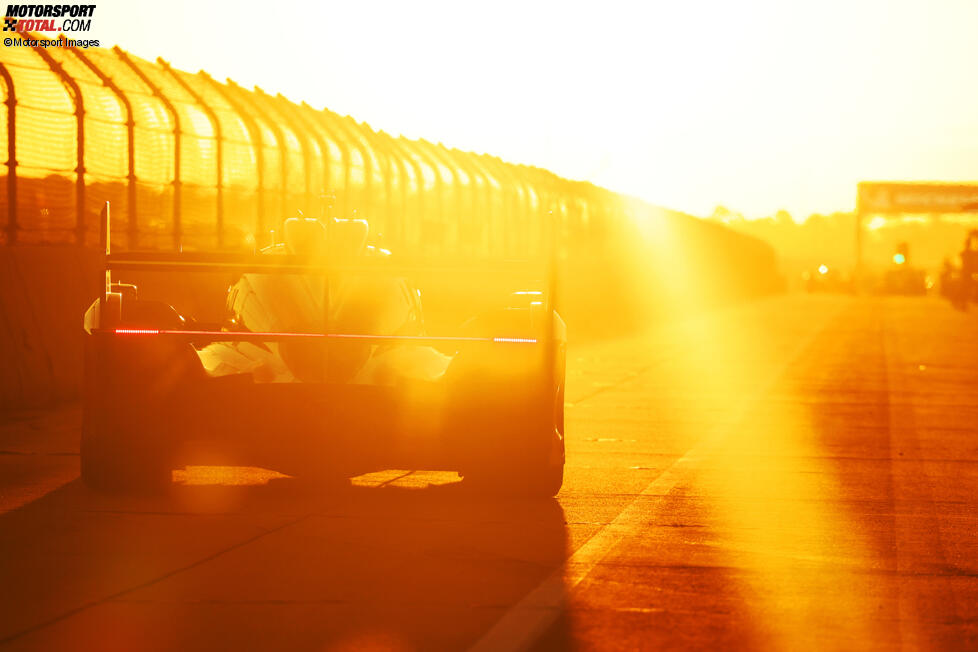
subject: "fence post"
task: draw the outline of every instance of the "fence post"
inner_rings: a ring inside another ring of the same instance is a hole
[[[6,228],[7,232],[7,245],[16,243],[18,233],[17,198],[17,176],[16,169],[18,164],[16,157],[16,106],[17,102],[12,78],[5,66],[0,62],[0,76],[3,77],[7,92],[5,103],[7,107],[7,186],[8,216]]]
[[[174,106],[162,92],[119,46],[114,46],[113,50],[120,59],[131,68],[140,79],[162,103],[172,118],[174,126],[174,172],[173,239],[174,249],[182,249],[182,191],[181,184],[182,134],[179,115]]]
[[[131,103],[123,91],[77,47],[69,47],[70,51],[101,80],[103,84],[115,94],[122,104],[126,112],[127,146],[128,155],[127,162],[127,182],[128,246],[131,250],[137,246],[138,235],[136,177],[135,172],[134,125],[134,115]],[[63,34],[60,39],[66,40]]]
[[[354,121],[348,116],[341,116],[328,112],[339,130],[345,135],[347,139],[360,153],[363,161],[364,183],[364,197],[360,208],[367,212],[370,204],[373,200],[372,193],[372,181],[373,169],[372,160],[363,141],[357,135],[345,121]],[[352,214],[347,214],[346,217],[353,217]]]
[[[223,192],[224,188],[223,179],[224,174],[223,145],[223,131],[220,121],[215,112],[193,88],[170,66],[168,62],[158,57],[157,62],[192,98],[200,106],[211,122],[216,142],[216,168],[217,172],[216,183],[216,220],[218,248],[224,248],[224,199]]]
[[[502,235],[501,245],[504,255],[513,255],[512,240],[517,234],[513,232],[513,227],[518,224],[521,213],[520,202],[527,199],[521,190],[519,181],[505,163],[496,157],[483,153],[479,158],[494,174],[500,183],[500,188],[508,197],[506,214],[501,222],[499,231]]]
[[[262,136],[257,124],[248,112],[244,111],[224,86],[215,80],[207,72],[200,71],[198,75],[213,86],[216,90],[225,100],[242,121],[249,134],[256,157],[256,172],[257,216],[256,235],[264,231],[265,223],[264,153]]]
[[[279,151],[280,173],[279,219],[273,220],[272,227],[280,230],[282,221],[286,220],[288,196],[288,158],[284,135],[280,127],[272,120],[268,119],[247,92],[232,80],[229,77],[226,81],[228,87],[238,94],[242,99],[268,126],[274,135],[277,142],[277,147]]]
[[[395,159],[401,162],[402,169],[405,162],[412,168],[415,176],[417,194],[418,220],[424,220],[425,202],[424,176],[421,166],[415,158],[408,153],[402,145],[400,138],[395,138],[384,132],[379,132],[386,140],[388,145],[396,154]],[[410,226],[409,219],[410,215],[407,208],[408,189],[404,183],[404,217],[401,228],[402,245],[406,242]]]
[[[75,240],[77,245],[84,245],[85,233],[85,175],[84,154],[85,138],[84,119],[85,113],[83,96],[76,82],[50,54],[44,48],[39,46],[32,48],[58,76],[72,98],[74,104],[76,121],[76,198]]]
[[[520,168],[524,171],[524,175],[531,183],[539,203],[536,213],[541,221],[537,236],[530,237],[539,237],[541,245],[545,245],[550,231],[549,221],[553,218],[554,198],[554,193],[551,182],[545,170],[534,166],[521,165]]]
[[[323,123],[332,126],[330,130],[338,142],[344,142],[345,150],[348,154],[351,147],[356,149],[360,154],[366,166],[368,157],[361,143],[357,139],[350,136],[349,132],[342,123],[342,118],[324,108],[320,113]],[[351,217],[356,201],[352,187],[352,155],[348,155],[344,165],[345,185],[345,196],[342,217]],[[364,183],[369,183],[366,178]]]
[[[252,97],[256,96],[261,98],[267,108],[271,108],[282,118],[299,142],[302,152],[304,168],[305,206],[303,213],[311,213],[313,204],[312,199],[312,177],[311,173],[312,147],[309,136],[301,127],[297,128],[296,124],[291,115],[280,110],[281,103],[274,102],[274,98],[266,93],[262,88],[256,86]],[[256,109],[259,102],[254,102]],[[283,139],[283,153],[285,152]],[[282,215],[284,219],[288,215]]]
[[[318,130],[303,117],[298,107],[279,93],[274,99],[279,105],[283,113],[291,116],[291,120],[303,131],[311,135],[320,152],[321,165],[323,166],[323,174],[321,194],[330,191],[330,171],[329,146]],[[323,218],[328,218],[324,211]],[[311,177],[307,171],[307,177]]]
[[[487,254],[491,241],[491,227],[493,219],[492,192],[491,183],[488,175],[483,168],[476,164],[475,159],[466,152],[453,148],[446,150],[447,155],[453,158],[457,165],[467,172],[472,181],[471,195],[472,211],[470,218],[479,222],[483,225],[486,240]],[[481,179],[484,192],[484,199],[480,202],[480,189],[476,179]]]
[[[317,196],[322,197],[329,189],[330,182],[329,157],[329,151],[328,144],[316,128],[303,117],[297,106],[280,93],[274,97],[268,96],[269,101],[274,102],[278,110],[285,116],[296,133],[303,133],[310,144],[314,142],[316,147],[319,151],[319,157],[323,170],[320,191]],[[312,195],[312,187],[316,182],[312,179],[311,164],[312,156],[307,161],[307,184],[309,195],[307,199],[307,212],[314,215],[315,209],[315,199]]]
[[[408,177],[407,169],[403,159],[390,136],[381,130],[374,134],[376,144],[384,153],[389,163],[398,168],[398,190],[400,197],[400,213],[395,216],[392,212],[388,227],[392,234],[391,238],[392,244],[403,245],[403,235],[406,231],[405,227],[408,216],[408,199],[409,193],[407,185]]]
[[[362,124],[357,124],[356,127],[365,140],[375,156],[382,161],[382,166],[381,172],[384,178],[385,200],[384,213],[385,211],[384,231],[389,231],[394,219],[393,210],[393,165],[391,158],[385,150],[379,146],[379,142],[376,134],[369,126],[364,123]]]
[[[455,166],[450,159],[446,159],[442,154],[439,147],[423,138],[416,141],[420,146],[435,162],[448,171],[451,178],[450,184],[453,196],[450,203],[445,201],[444,197],[440,200],[442,208],[442,222],[447,226],[449,222],[453,223],[455,239],[453,250],[459,243],[461,230],[461,202],[462,186],[460,176]],[[442,194],[445,195],[445,186],[442,186]],[[455,215],[448,215],[451,211]]]
[[[299,110],[309,113],[312,117],[313,122],[324,130],[336,145],[340,151],[344,176],[344,181],[343,194],[340,215],[344,217],[347,213],[350,201],[350,176],[351,158],[348,146],[342,138],[338,137],[335,130],[330,126],[328,117],[325,111],[318,111],[306,103],[302,102]],[[330,163],[327,159],[326,164]]]
[[[435,188],[434,192],[437,209],[436,213],[437,217],[437,222],[442,230],[444,228],[445,217],[444,204],[444,181],[438,166],[423,150],[416,141],[412,141],[402,137],[398,140],[406,150],[423,163],[432,169],[435,180]],[[421,214],[422,226],[422,240],[425,240],[424,235],[424,223],[430,221],[425,214]],[[427,193],[424,183],[419,191],[422,193]],[[443,247],[442,247],[439,253],[443,253]],[[426,197],[426,205],[430,205],[427,201]]]

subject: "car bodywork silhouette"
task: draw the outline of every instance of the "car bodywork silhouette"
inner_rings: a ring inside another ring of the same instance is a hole
[[[338,479],[388,467],[458,471],[468,484],[488,490],[550,496],[561,486],[564,460],[563,409],[566,327],[552,306],[552,287],[516,291],[501,305],[470,318],[456,335],[433,337],[426,333],[421,293],[388,251],[368,243],[369,227],[363,220],[292,218],[283,223],[283,240],[253,254],[111,253],[107,205],[103,213],[106,290],[86,311],[86,375],[81,456],[82,479],[91,486],[107,489],[166,486],[174,468],[193,463],[240,463],[262,465],[309,478]],[[136,270],[173,273],[216,270],[237,275],[227,294],[225,316],[221,324],[204,324],[183,316],[168,303],[141,298],[135,285],[113,282],[112,275]]]

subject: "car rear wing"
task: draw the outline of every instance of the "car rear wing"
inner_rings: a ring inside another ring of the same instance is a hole
[[[547,294],[552,296],[555,283],[555,257],[551,251],[546,263],[532,263],[525,260],[507,259],[463,266],[453,265],[403,265],[380,259],[367,263],[355,263],[348,261],[334,261],[322,256],[307,256],[291,254],[278,254],[271,256],[258,253],[223,252],[133,252],[113,253],[111,245],[109,202],[105,202],[101,212],[100,247],[104,253],[104,268],[109,283],[112,271],[198,272],[284,274],[310,274],[325,275],[340,272],[368,275],[399,276],[411,277],[421,274],[442,272],[456,274],[490,273],[502,276],[525,277],[535,274],[539,280],[546,280]]]
[[[490,273],[504,276],[525,277],[535,272],[544,277],[547,271],[526,262],[515,260],[504,260],[490,264],[476,264],[463,267],[448,265],[403,265],[381,260],[368,264],[332,263],[321,258],[287,254],[279,254],[272,256],[258,254],[185,252],[177,253],[155,252],[129,252],[114,254],[107,252],[105,258],[105,271],[208,272],[281,274],[311,274],[327,275],[338,272],[362,275],[398,276],[413,277],[417,275],[442,272],[467,274]]]
[[[330,275],[341,272],[350,274],[412,277],[427,273],[440,273],[458,275],[486,273],[524,279],[531,274],[544,285],[544,290],[523,292],[541,295],[535,302],[546,316],[555,312],[554,301],[556,294],[556,257],[552,250],[546,264],[530,264],[524,261],[503,260],[489,265],[453,266],[401,265],[382,258],[369,264],[346,261],[335,262],[321,256],[277,255],[219,252],[131,252],[113,253],[111,243],[110,204],[105,202],[100,215],[100,246],[104,254],[104,263],[100,274],[104,274],[104,290],[99,299],[99,320],[92,332],[105,332],[128,336],[163,336],[198,343],[212,341],[282,341],[302,338],[348,343],[369,341],[378,344],[437,344],[447,342],[501,344],[544,344],[552,361],[555,335],[553,326],[544,327],[540,337],[526,337],[511,333],[501,333],[486,337],[446,336],[398,336],[332,332],[327,328],[324,332],[310,333],[283,332],[265,333],[212,330],[137,328],[124,327],[121,320],[122,292],[113,290],[112,275],[114,271],[148,271],[169,273],[216,272],[241,275],[246,273]]]

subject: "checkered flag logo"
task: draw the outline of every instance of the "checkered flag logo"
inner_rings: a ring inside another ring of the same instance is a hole
[[[16,31],[17,22],[17,18],[4,17],[5,24],[4,25],[3,31]]]

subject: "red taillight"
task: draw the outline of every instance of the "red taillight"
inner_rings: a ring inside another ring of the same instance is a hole
[[[276,332],[242,332],[150,329],[128,328],[116,328],[112,332],[118,335],[168,335],[197,337],[220,341],[222,335],[231,340],[252,340],[300,338],[354,340],[410,341],[431,342],[481,342],[504,343],[537,343],[538,340],[531,338],[507,337],[428,336],[359,334],[341,333],[298,333]]]

